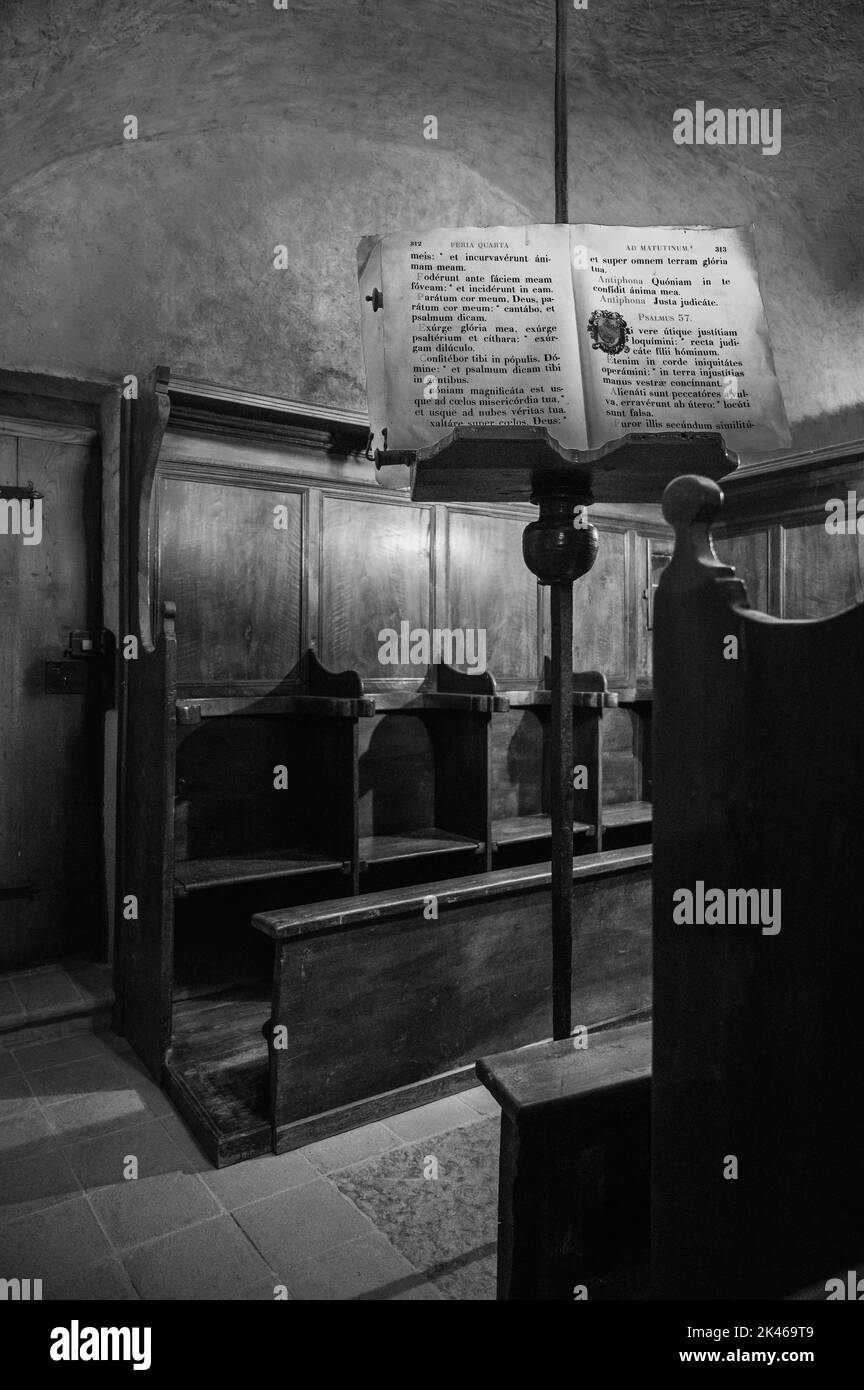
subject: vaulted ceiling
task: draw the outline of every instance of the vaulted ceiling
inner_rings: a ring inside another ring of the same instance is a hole
[[[4,310],[0,324],[0,366],[108,378],[165,361],[180,374],[326,404],[364,406],[354,255],[361,234],[401,228],[552,220],[553,0],[289,0],[285,11],[264,0],[5,0],[0,10],[0,241]],[[864,196],[862,84],[864,9],[859,0],[797,0],[591,0],[569,20],[571,220],[643,224],[756,222],[762,284],[781,385],[800,446],[864,436]],[[672,111],[701,100],[718,107],[781,108],[783,145],[774,157],[750,147],[686,147],[672,142]],[[288,246],[289,269],[273,269],[273,247]],[[438,117],[438,141],[423,139],[424,116]],[[138,120],[138,140],[122,138],[127,115]]]

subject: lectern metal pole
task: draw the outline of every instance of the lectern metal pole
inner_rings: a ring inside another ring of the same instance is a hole
[[[555,79],[554,123],[555,133],[555,222],[565,224],[569,223],[568,206],[568,169],[567,148],[568,126],[567,103],[567,22],[570,0],[556,0]]]
[[[551,655],[550,804],[552,828],[551,888],[552,896],[552,942],[553,1036],[557,1041],[571,1034],[571,994],[573,903],[573,823],[574,815],[573,760],[573,582],[567,581],[551,584]]]
[[[591,495],[574,485],[570,490],[555,484],[537,487],[531,499],[539,505],[540,516],[526,527],[523,537],[523,556],[529,569],[550,589],[551,627],[550,792],[551,834],[552,959],[553,1036],[557,1040],[571,1035],[571,999],[573,900],[573,582],[590,570],[598,552],[597,530],[584,520],[574,526],[574,509],[589,504]]]
[[[573,681],[573,582],[570,578],[551,584],[551,656],[550,805],[552,828],[551,850],[553,1039],[567,1038],[571,1032],[572,925],[573,909],[573,724],[572,703]],[[556,0],[555,89],[555,221],[565,224],[569,221],[567,139],[568,135],[566,43],[569,0]]]

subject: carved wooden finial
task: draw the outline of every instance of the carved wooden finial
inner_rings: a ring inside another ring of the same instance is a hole
[[[662,500],[662,509],[665,518],[676,531],[690,527],[698,521],[710,526],[722,506],[723,494],[718,484],[704,477],[690,474],[681,476],[673,480],[665,489]]]
[[[710,532],[711,525],[719,513],[723,503],[723,492],[716,482],[698,475],[682,475],[671,482],[665,489],[662,500],[662,509],[665,518],[676,532],[674,563],[687,559],[694,560],[715,570],[720,569],[731,575],[734,571],[719,562],[713,548]]]

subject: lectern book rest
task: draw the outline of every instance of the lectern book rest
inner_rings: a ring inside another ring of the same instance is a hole
[[[753,228],[662,227],[658,228],[557,225],[444,229],[363,238],[358,250],[362,324],[372,438],[379,462],[402,462],[436,450],[454,430],[546,432],[564,464],[599,460],[622,435],[722,435],[727,450],[746,459],[789,446],[790,437],[773,363],[758,281]]]

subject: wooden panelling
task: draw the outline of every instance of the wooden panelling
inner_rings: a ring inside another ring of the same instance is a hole
[[[445,626],[486,630],[487,665],[500,683],[540,676],[537,667],[538,584],[522,560],[522,534],[529,517],[469,512],[450,506],[447,511]]]
[[[785,528],[784,603],[784,618],[812,618],[829,616],[852,604],[864,600],[864,535],[828,535],[825,530],[823,517],[815,524]]]
[[[548,706],[530,709],[515,708],[494,717],[492,727],[492,807],[493,836],[501,835],[507,840],[539,837],[539,827],[517,826],[515,822],[524,817],[550,817],[550,722]],[[587,773],[587,785],[574,791],[574,823],[582,827],[597,825],[599,798],[598,778],[603,778],[599,762],[600,716],[593,710],[575,709],[573,723],[573,766],[585,766]],[[550,834],[547,823],[544,834]]]
[[[636,635],[638,684],[649,688],[652,680],[653,628],[648,624],[652,621],[654,601],[659,576],[672,554],[672,536],[647,535],[642,533],[630,533],[630,541],[632,546],[633,580],[631,607]]]
[[[610,686],[633,684],[633,663],[631,647],[632,603],[630,592],[630,553],[627,533],[617,531],[601,531],[599,551],[594,567],[574,585],[574,670],[597,670],[605,674]]]
[[[636,709],[628,706],[605,711],[603,718],[603,803],[618,803],[639,800],[642,794],[641,745],[640,717]]]
[[[435,825],[435,778],[433,744],[430,730],[422,717],[407,714],[385,715],[361,721],[359,732],[360,820],[360,837],[393,834]]]
[[[179,799],[187,804],[186,859],[283,850],[301,839],[311,791],[293,753],[297,735],[296,723],[278,717],[204,719],[199,726],[178,731],[177,770]],[[281,765],[288,767],[287,787],[276,789],[275,768]]]
[[[160,595],[176,602],[180,686],[206,686],[224,682],[275,682],[296,671],[307,625],[321,660],[332,669],[356,668],[368,681],[420,683],[427,667],[408,661],[394,665],[380,661],[381,630],[419,629],[484,630],[486,666],[504,688],[538,681],[548,624],[548,593],[539,587],[522,560],[522,534],[531,514],[417,505],[359,488],[350,492],[312,486],[304,491],[296,479],[230,476],[228,463],[184,462],[175,451],[159,486]],[[604,528],[596,567],[575,586],[574,669],[601,669],[614,687],[636,683],[635,657],[642,614],[635,597],[634,533]],[[288,530],[273,527],[275,505],[288,507]]]
[[[402,621],[409,621],[412,627],[431,628],[431,544],[432,512],[429,507],[417,507],[361,496],[323,495],[320,564],[320,603],[318,621],[318,655],[325,665],[335,669],[353,668],[369,679],[423,678],[426,666],[381,664],[379,632],[388,627],[399,633]]]
[[[533,709],[513,709],[494,718],[492,728],[492,787],[493,793],[492,820],[548,813],[548,769],[545,765],[548,758],[548,717]]]
[[[431,714],[428,720],[434,748],[436,771],[436,801],[435,824],[449,832],[479,841],[486,847],[490,833],[491,766],[490,749],[490,715],[467,715],[444,711]],[[477,862],[476,868],[491,867],[491,856],[485,863]]]
[[[360,721],[358,733],[359,761],[359,854],[363,864],[410,857],[419,853],[421,839],[427,853],[444,853],[450,847],[472,853],[488,843],[488,760],[487,743],[488,715],[435,711],[423,716],[406,713],[385,714]]]
[[[737,577],[744,581],[751,605],[762,612],[772,612],[770,588],[770,538],[768,530],[760,529],[733,536],[719,536],[715,542],[715,548],[719,559],[735,568]]]
[[[296,668],[301,652],[302,537],[302,493],[296,489],[256,486],[244,481],[222,482],[165,476],[159,483],[160,596],[177,605],[178,683],[208,684],[229,681],[278,681]],[[287,524],[276,529],[276,506],[287,509],[277,517]]]

